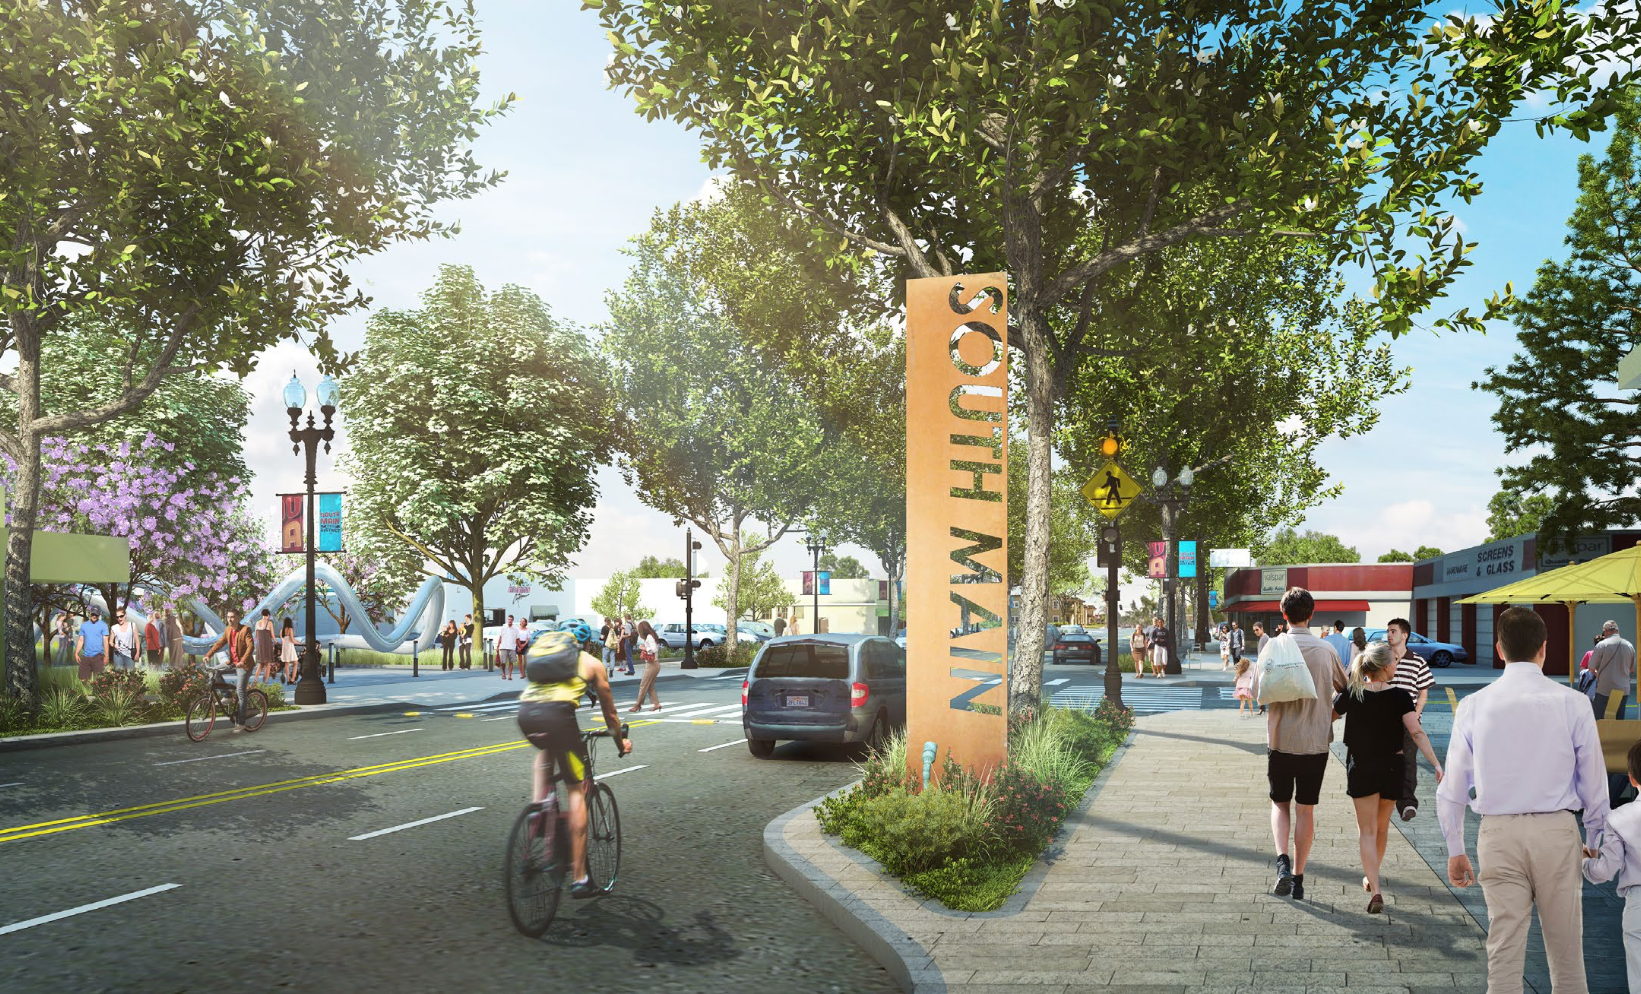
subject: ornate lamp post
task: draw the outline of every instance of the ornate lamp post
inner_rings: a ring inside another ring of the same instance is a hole
[[[1181,674],[1179,631],[1176,624],[1175,595],[1177,564],[1176,541],[1177,524],[1195,477],[1190,467],[1183,470],[1171,481],[1166,466],[1158,465],[1152,473],[1153,497],[1160,510],[1165,542],[1166,565],[1164,578],[1165,604],[1165,624],[1169,638],[1169,654],[1165,672],[1172,674]]]
[[[315,392],[324,420],[323,427],[317,426],[312,411],[308,412],[305,426],[298,425],[307,401],[307,391],[294,373],[282,392],[291,424],[289,435],[293,443],[293,454],[306,454],[306,574],[305,635],[299,682],[294,693],[294,702],[299,705],[326,703],[326,690],[320,672],[320,655],[316,638],[317,616],[315,593],[315,497],[317,448],[322,441],[327,455],[335,433],[332,423],[339,397],[339,388],[328,374],[322,379]]]
[[[829,550],[824,534],[817,528],[812,528],[807,538],[805,549],[811,553],[813,558],[812,591],[813,616],[810,623],[812,635],[819,634],[819,610],[818,601],[820,588],[819,567],[819,558]]]

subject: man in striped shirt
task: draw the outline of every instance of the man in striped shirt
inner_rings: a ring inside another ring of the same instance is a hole
[[[1387,624],[1386,637],[1397,664],[1395,673],[1388,686],[1403,688],[1414,699],[1416,715],[1420,717],[1427,702],[1429,692],[1435,681],[1428,665],[1423,658],[1407,649],[1411,627],[1408,620],[1396,617]],[[1418,750],[1410,735],[1404,730],[1403,762],[1404,766],[1402,792],[1397,807],[1403,821],[1410,821],[1417,815],[1417,764]]]

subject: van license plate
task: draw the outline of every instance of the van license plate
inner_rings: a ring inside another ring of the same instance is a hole
[[[786,706],[791,707],[809,707],[809,697],[806,695],[787,695],[785,699]]]

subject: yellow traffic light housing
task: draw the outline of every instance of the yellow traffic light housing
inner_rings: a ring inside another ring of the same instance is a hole
[[[1100,454],[1107,459],[1113,459],[1119,454],[1121,447],[1120,439],[1113,433],[1109,433],[1100,440]]]

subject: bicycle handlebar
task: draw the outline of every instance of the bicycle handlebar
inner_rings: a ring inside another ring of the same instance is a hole
[[[608,737],[610,734],[610,730],[607,728],[589,731],[585,734],[590,738],[597,737]],[[624,722],[620,727],[620,733],[619,737],[625,739],[630,738],[630,725]]]

